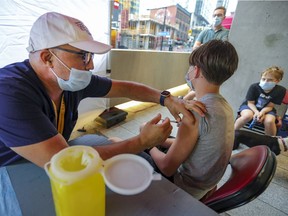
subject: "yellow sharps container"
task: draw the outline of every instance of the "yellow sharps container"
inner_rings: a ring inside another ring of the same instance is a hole
[[[103,162],[98,153],[94,148],[87,146],[74,146],[64,149],[52,157],[51,161],[45,165],[45,169],[50,179],[55,207],[57,216],[77,216],[81,215],[90,216],[105,216],[105,184],[101,172]]]

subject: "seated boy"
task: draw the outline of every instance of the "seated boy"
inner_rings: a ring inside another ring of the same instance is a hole
[[[282,79],[284,74],[283,70],[276,66],[268,68],[262,72],[260,82],[252,84],[249,88],[246,96],[246,100],[242,104],[239,109],[238,113],[240,116],[235,122],[234,126],[236,131],[244,126],[248,122],[254,119],[259,123],[263,123],[264,125],[266,135],[275,136],[277,132],[276,123],[275,124],[276,116],[276,111],[273,104],[281,104],[287,90],[284,87],[277,85]]]
[[[199,200],[209,191],[215,187],[222,177],[228,164],[232,151],[234,136],[234,132],[233,125],[234,121],[232,108],[224,98],[219,93],[221,84],[233,75],[238,65],[238,56],[236,51],[232,44],[227,41],[212,40],[192,52],[189,59],[190,67],[186,76],[187,83],[193,91],[195,89],[196,98],[206,106],[207,112],[203,118],[193,111],[193,115],[184,117],[179,125],[176,138],[174,139],[168,139],[161,146],[169,149],[165,152],[161,151],[155,147],[148,151],[160,172],[167,177],[169,177],[173,182]],[[185,101],[186,109],[191,109],[191,101]]]

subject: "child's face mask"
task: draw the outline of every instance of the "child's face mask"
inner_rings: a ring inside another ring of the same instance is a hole
[[[259,84],[259,85],[264,91],[268,91],[273,89],[275,87],[276,83],[277,82],[271,82],[273,81],[269,82],[263,81],[261,80]]]

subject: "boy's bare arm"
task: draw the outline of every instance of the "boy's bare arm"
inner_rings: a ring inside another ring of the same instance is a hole
[[[248,100],[247,105],[255,114],[258,114],[259,111],[257,109],[254,101],[249,101]]]
[[[157,166],[164,175],[169,176],[173,175],[177,170],[180,165],[186,160],[194,148],[197,141],[198,135],[198,120],[192,116],[187,116],[183,118],[181,123],[180,123],[176,138],[166,154],[160,151],[156,148],[152,149],[150,153]]]

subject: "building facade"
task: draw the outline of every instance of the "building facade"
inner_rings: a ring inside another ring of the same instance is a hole
[[[111,32],[111,45],[115,48],[144,49],[167,50],[179,45],[192,46],[199,33],[205,28],[209,27],[212,19],[213,10],[219,6],[223,6],[227,8],[229,4],[229,0],[186,0],[183,8],[180,4],[178,4],[157,8],[149,9],[149,15],[143,15],[139,14],[139,0],[114,0],[114,4],[117,3],[112,9]]]
[[[150,9],[150,14],[141,16],[137,13],[139,9],[134,8],[132,13],[130,1],[118,2],[120,3],[118,11],[113,10],[111,41],[113,47],[118,48],[141,49],[168,50],[172,46],[186,43],[188,39],[188,32],[190,28],[191,17],[191,13],[189,12],[178,4],[160,8]]]

